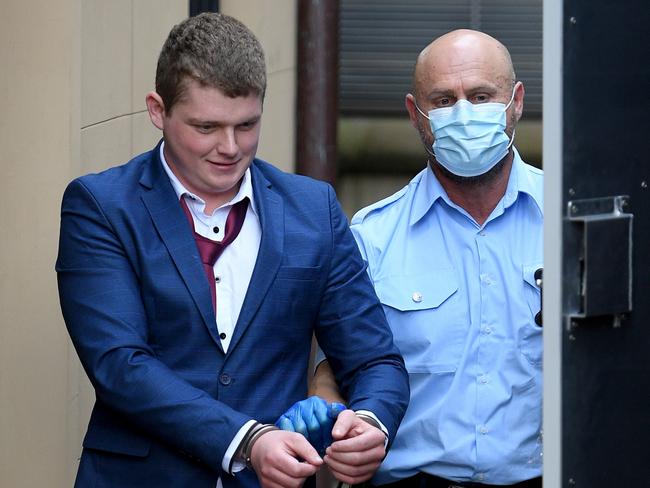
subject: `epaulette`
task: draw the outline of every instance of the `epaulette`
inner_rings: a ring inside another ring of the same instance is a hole
[[[411,184],[409,183],[395,193],[387,197],[359,210],[353,217],[351,221],[351,225],[358,224],[364,221],[365,218],[374,212],[378,211],[390,205],[394,202],[400,199],[408,190]]]

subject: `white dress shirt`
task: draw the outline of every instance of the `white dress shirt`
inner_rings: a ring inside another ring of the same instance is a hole
[[[230,201],[217,208],[209,215],[205,213],[205,201],[185,188],[170,168],[164,156],[164,141],[160,147],[160,158],[164,168],[179,199],[184,197],[192,216],[195,230],[198,234],[215,241],[221,241],[224,237],[225,224],[229,212],[233,205],[248,197],[249,203],[244,223],[236,239],[226,247],[213,267],[216,287],[216,325],[224,352],[227,352],[249,285],[257,258],[261,239],[261,224],[255,208],[250,168],[246,170],[237,193]],[[230,461],[241,441],[254,421],[251,420],[243,425],[231,442],[222,461],[222,468],[228,473]],[[244,464],[235,462],[232,467],[233,473],[244,469]],[[222,486],[220,478],[216,488]]]

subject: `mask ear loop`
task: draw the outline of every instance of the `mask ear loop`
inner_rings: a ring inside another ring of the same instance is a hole
[[[513,144],[516,132],[516,129],[513,129],[513,133],[509,143],[507,147],[508,150],[510,150],[510,149]]]
[[[430,117],[421,110],[418,105],[414,97],[413,102],[415,107],[418,112],[424,117],[429,120],[430,120]]]
[[[518,82],[516,82],[514,86],[512,91],[512,95],[510,100],[507,105],[506,105],[504,110],[508,110],[513,102]]]
[[[422,111],[419,107],[414,97],[413,102],[415,107],[418,112],[424,117],[429,120],[430,120],[429,116]],[[428,155],[435,159],[435,155],[431,149],[426,145],[424,145],[424,148]],[[430,165],[430,160],[429,163]]]
[[[507,111],[512,104],[513,103],[516,90],[518,82],[516,82],[513,88],[512,95],[510,100],[506,106],[503,112]],[[509,151],[513,144],[516,132],[516,128],[513,128],[513,133],[507,148]]]

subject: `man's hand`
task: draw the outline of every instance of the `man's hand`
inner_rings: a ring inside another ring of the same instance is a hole
[[[331,446],[327,448],[324,460],[335,477],[340,481],[350,484],[357,484],[370,479],[377,469],[385,456],[385,434],[378,428],[371,425],[360,418],[352,410],[345,410],[339,414],[333,429],[332,434],[334,441]]]
[[[323,454],[325,450],[332,442],[332,435],[331,433],[334,422],[340,412],[345,410],[345,406],[339,403],[328,404],[325,400],[316,396],[312,396],[304,400],[297,402],[278,419],[275,425],[283,430],[291,431],[299,433],[303,435],[319,453]]]
[[[274,430],[261,435],[254,443],[251,450],[251,463],[263,488],[290,488],[302,486],[306,478],[316,473],[323,462],[319,455],[303,436],[295,433],[278,430]]]

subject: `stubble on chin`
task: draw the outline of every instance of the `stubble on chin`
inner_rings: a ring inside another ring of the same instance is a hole
[[[503,173],[510,152],[493,167],[485,173],[477,176],[466,177],[457,175],[449,171],[434,158],[430,158],[431,164],[435,164],[438,170],[448,179],[460,185],[463,185],[467,187],[476,188],[490,185],[500,177]]]

